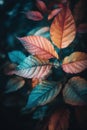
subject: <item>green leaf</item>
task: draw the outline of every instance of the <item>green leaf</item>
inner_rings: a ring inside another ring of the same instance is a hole
[[[65,102],[71,105],[86,105],[87,103],[87,81],[84,79],[78,76],[71,78],[65,86],[64,90],[63,91],[63,95]]]

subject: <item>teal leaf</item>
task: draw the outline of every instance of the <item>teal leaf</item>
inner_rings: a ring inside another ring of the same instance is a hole
[[[14,92],[18,90],[24,86],[25,82],[23,78],[19,77],[14,77],[16,78],[11,78],[7,83],[7,85],[5,89],[5,93],[9,93]]]
[[[63,93],[64,101],[69,104],[72,105],[78,105],[78,106],[82,105],[86,105],[87,103],[87,81],[84,79],[78,76],[71,78],[65,86],[64,90],[63,88]]]
[[[48,73],[49,75],[51,71],[50,70],[52,66],[49,62],[48,60],[44,60],[38,59],[38,58],[31,55],[32,56],[28,56],[24,61],[19,64],[14,72],[14,74],[27,78],[46,78],[44,77],[48,76]]]
[[[61,89],[61,84],[59,84],[56,82],[43,81],[39,83],[31,92],[28,98],[28,101],[24,109],[30,109],[30,108],[44,105],[52,101],[59,93]]]
[[[48,108],[48,106],[46,105],[44,106],[42,106],[36,109],[33,115],[33,119],[42,119],[46,116],[46,112]]]
[[[10,60],[14,63],[18,63],[18,64],[23,61],[26,57],[24,53],[20,51],[14,50],[16,51],[12,51],[8,53],[8,56]]]

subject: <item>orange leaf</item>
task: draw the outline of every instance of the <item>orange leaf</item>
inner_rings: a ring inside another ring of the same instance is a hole
[[[28,37],[18,38],[21,42],[25,43],[23,44],[24,46],[27,50],[29,52],[33,55],[37,55],[39,57],[37,58],[45,59],[49,59],[53,57],[59,58],[58,57],[58,56],[52,45],[49,40],[41,36],[26,36]]]
[[[69,126],[69,111],[67,110],[62,110],[55,112],[51,117],[49,123],[48,130],[67,130]]]
[[[40,0],[36,0],[36,5],[40,11],[44,12],[43,13],[47,12],[47,8],[45,3],[44,2]]]
[[[83,52],[75,52],[73,53],[69,56],[65,57],[65,59],[63,61],[63,65],[62,66],[63,70],[67,73],[73,73],[71,74],[76,73],[78,73],[82,71],[87,68],[87,54]]]
[[[42,20],[43,18],[42,14],[38,11],[29,11],[26,13],[26,17],[31,20],[38,21]]]
[[[39,79],[35,78],[32,78],[32,88],[33,88],[39,83]]]
[[[48,16],[48,20],[50,20],[55,16],[61,11],[61,8],[57,8],[57,9],[52,10],[50,14]]]
[[[70,43],[74,40],[76,32],[74,20],[70,10],[68,7],[63,7],[63,8],[54,19],[54,20],[50,28],[50,30],[51,38],[54,44],[59,48],[65,48],[70,44],[72,44]]]

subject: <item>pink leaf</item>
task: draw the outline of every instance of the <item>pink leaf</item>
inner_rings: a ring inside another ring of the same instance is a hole
[[[38,21],[42,20],[43,18],[42,14],[38,11],[29,11],[26,13],[26,17],[31,20]]]
[[[87,68],[87,54],[83,52],[75,52],[73,53],[69,56],[65,57],[65,59],[64,59],[62,67],[65,72],[67,73],[71,73],[71,74],[75,73],[79,73],[83,71],[83,70]]]
[[[52,45],[49,40],[41,36],[26,36],[28,37],[18,38],[21,42],[22,42],[24,47],[26,47],[24,48],[28,50],[27,51],[31,53],[33,55],[37,55],[39,58],[44,59],[49,59],[54,57],[58,58],[58,56]]]
[[[36,0],[36,5],[40,11],[44,12],[43,13],[47,12],[47,8],[45,3],[44,2],[40,0]]]
[[[50,14],[48,16],[48,20],[50,20],[55,16],[61,11],[61,8],[57,8],[57,9],[52,10]]]

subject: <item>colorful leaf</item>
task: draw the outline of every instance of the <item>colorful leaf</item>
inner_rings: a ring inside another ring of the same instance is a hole
[[[59,93],[61,89],[61,84],[57,85],[59,84],[57,82],[53,82],[43,81],[39,83],[31,92],[29,96],[28,101],[24,109],[30,109],[30,108],[39,106],[44,105],[52,101]]]
[[[48,16],[48,20],[50,20],[56,16],[62,9],[61,8],[57,8],[57,9],[52,10],[50,14]]]
[[[48,130],[67,130],[69,126],[69,111],[65,109],[64,110],[60,110],[54,113],[51,117],[49,121]]]
[[[74,20],[70,10],[68,7],[63,7],[62,9],[54,19],[50,28],[50,32],[51,38],[54,44],[59,48],[65,48],[70,44],[72,44],[70,43],[74,40],[76,32]]]
[[[14,77],[16,78],[11,78],[8,82],[6,88],[5,93],[15,92],[16,91],[22,87],[24,86],[25,82],[23,79],[24,78],[18,77]]]
[[[75,73],[79,73],[83,71],[83,70],[87,68],[87,54],[83,52],[75,52],[70,55],[64,58],[62,67],[65,72],[68,73],[73,73],[71,74]]]
[[[42,14],[38,11],[29,11],[26,13],[26,17],[31,20],[38,21],[42,20],[43,18]]]
[[[76,77],[71,78],[65,86],[65,88],[63,90],[63,94],[65,102],[72,105],[86,105],[87,103],[87,81],[84,79],[78,76]]]
[[[34,35],[43,35],[41,34],[45,33],[49,31],[49,27],[43,27],[37,31],[36,32]]]
[[[15,50],[17,51],[12,51],[8,53],[9,59],[14,63],[18,63],[18,64],[23,61],[26,57],[25,54],[20,51],[19,51]]]
[[[41,0],[36,0],[36,5],[38,9],[44,13],[47,12],[47,7],[45,3]]]
[[[28,36],[26,37],[18,38],[23,44],[23,45],[27,50],[29,52],[33,55],[37,55],[39,58],[44,59],[49,59],[54,57],[58,58],[58,56],[51,43],[49,40],[41,36]]]
[[[49,62],[50,61],[45,60],[47,61],[43,60],[42,60],[32,56],[28,56],[24,61],[19,64],[21,65],[18,65],[16,69],[13,73],[20,76],[27,78],[45,78],[51,71],[50,70],[52,66]]]
[[[87,24],[80,24],[77,29],[77,32],[82,33],[87,33]]]

